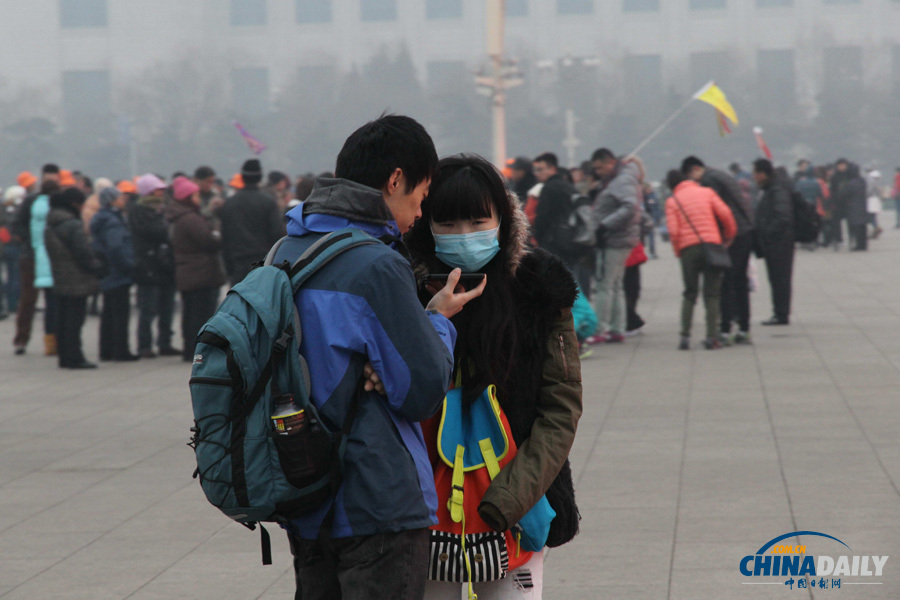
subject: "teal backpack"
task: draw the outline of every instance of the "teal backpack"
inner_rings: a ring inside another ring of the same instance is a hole
[[[322,423],[310,398],[309,371],[299,352],[301,329],[294,296],[307,279],[338,255],[358,246],[379,242],[359,229],[348,228],[329,233],[307,249],[294,263],[273,264],[276,254],[288,255],[297,238],[284,237],[271,249],[263,265],[252,270],[244,280],[231,289],[215,314],[199,331],[189,385],[194,416],[191,443],[198,463],[193,477],[198,478],[207,499],[227,516],[253,530],[260,523],[264,564],[272,564],[269,537],[261,522],[285,523],[293,516],[313,510],[336,493],[341,481],[341,458],[355,411],[355,401],[340,431],[329,431]],[[306,425],[300,435],[276,436],[271,418],[275,401],[284,391],[293,396],[295,404],[306,411]]]

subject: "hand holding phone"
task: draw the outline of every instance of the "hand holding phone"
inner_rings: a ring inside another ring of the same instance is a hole
[[[446,280],[442,288],[437,288],[441,283],[437,280],[427,283],[426,288],[433,292],[434,296],[425,309],[437,311],[449,319],[462,310],[466,303],[481,295],[486,286],[487,278],[485,274],[467,274],[476,278],[480,278],[480,282],[473,289],[466,291],[461,282],[463,275],[460,269],[456,268],[445,276]]]

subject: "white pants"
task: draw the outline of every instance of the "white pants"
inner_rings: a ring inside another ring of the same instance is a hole
[[[543,553],[535,553],[527,564],[508,572],[506,578],[496,581],[472,584],[474,591],[480,600],[541,600],[542,596],[543,570]],[[463,584],[444,582],[426,581],[425,600],[466,600],[468,584]]]

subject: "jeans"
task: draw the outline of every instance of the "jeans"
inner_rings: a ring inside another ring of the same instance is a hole
[[[138,351],[152,350],[153,345],[152,326],[153,320],[158,318],[157,325],[157,342],[158,348],[163,349],[171,348],[172,330],[175,290],[174,285],[138,285],[138,305],[139,309],[138,330]]]
[[[103,306],[101,315],[100,326],[99,352],[101,360],[115,360],[125,358],[130,355],[128,335],[128,327],[130,315],[130,285],[124,285],[103,292]]]
[[[19,263],[20,271],[21,293],[17,309],[16,324],[16,331],[14,339],[14,346],[23,348],[27,346],[30,339],[39,288],[34,288],[35,270],[34,258],[22,256]],[[44,335],[54,335],[56,331],[56,303],[52,288],[42,288],[44,292],[45,303],[44,320]]]
[[[604,333],[608,332],[622,334],[625,330],[625,301],[623,287],[623,280],[626,261],[631,252],[632,248],[605,248],[597,251],[596,257],[594,294],[592,299],[599,324],[599,332]]]
[[[21,291],[20,272],[20,259],[22,248],[21,244],[11,242],[3,247],[3,261],[5,265],[6,276],[5,285],[5,296],[6,310],[11,313],[16,312]]]
[[[289,535],[297,585],[295,600],[367,600],[377,598],[396,600],[421,600],[424,595],[428,566],[430,545],[428,528],[406,531],[328,540],[321,546],[319,540],[302,540]]]
[[[684,285],[681,313],[681,337],[690,337],[692,325],[693,313],[699,290],[699,281],[702,273],[703,279],[703,297],[706,316],[706,338],[711,339],[716,337],[719,319],[720,303],[720,292],[723,270],[708,268],[701,245],[697,244],[682,249],[680,258]]]
[[[749,332],[750,326],[750,297],[747,274],[747,270],[751,251],[753,246],[753,232],[747,232],[736,237],[729,248],[729,253],[733,267],[725,271],[722,282],[720,306],[721,314],[721,332],[727,334],[731,332],[732,321],[737,321],[741,332]]]
[[[218,302],[219,288],[205,288],[203,289],[181,292],[183,308],[182,313],[183,360],[188,361],[193,359],[197,336],[200,330],[209,318],[215,313]]]
[[[57,296],[58,314],[57,339],[58,349],[58,363],[60,368],[71,368],[86,362],[82,349],[81,331],[86,318],[86,297],[80,296]]]

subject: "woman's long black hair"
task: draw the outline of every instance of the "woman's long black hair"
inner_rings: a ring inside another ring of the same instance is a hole
[[[510,244],[514,243],[511,228],[514,222],[513,207],[501,176],[491,163],[477,155],[458,155],[441,159],[430,187],[429,195],[422,205],[422,216],[405,240],[414,258],[424,262],[430,273],[447,273],[453,269],[436,258],[431,224],[492,217],[492,207],[500,219],[499,241],[501,250],[482,270],[489,279],[482,295],[469,303],[451,320],[458,331],[455,353],[456,369],[461,371],[465,402],[473,400],[491,383],[502,389],[510,374],[517,345],[515,305],[513,301],[515,282],[509,263]]]

